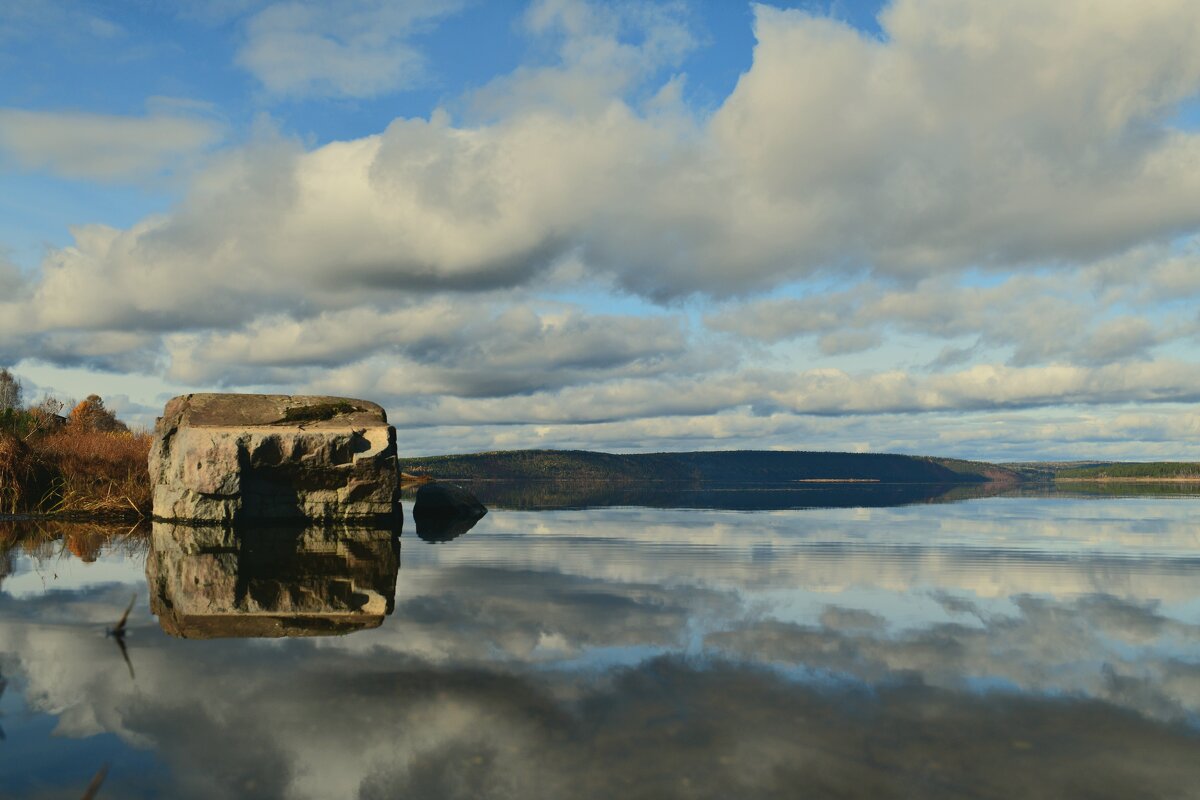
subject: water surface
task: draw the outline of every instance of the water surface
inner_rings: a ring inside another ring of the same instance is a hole
[[[455,540],[436,544],[379,531],[199,532],[165,526],[129,531],[11,523],[0,530],[8,554],[0,565],[0,728],[0,795],[77,798],[103,763],[111,766],[100,797],[647,797],[1198,797],[1200,768],[1200,503],[1193,497],[903,495],[890,507],[877,486],[856,507],[842,487],[827,507],[763,486],[759,503],[736,491],[727,504],[702,494],[655,500],[643,489],[624,496],[560,495],[532,486],[505,496],[481,487],[493,511]],[[105,633],[136,594],[123,649]]]

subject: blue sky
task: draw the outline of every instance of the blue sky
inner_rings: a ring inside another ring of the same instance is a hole
[[[515,447],[582,447],[623,451],[762,447],[920,452],[984,458],[1200,458],[1197,230],[1200,226],[1199,9],[1185,0],[1147,3],[923,0],[749,4],[733,2],[287,2],[216,0],[192,4],[15,2],[0,9],[0,360],[24,379],[29,397],[101,394],[128,419],[147,424],[169,396],[186,391],[330,392],[384,402],[410,454]]]

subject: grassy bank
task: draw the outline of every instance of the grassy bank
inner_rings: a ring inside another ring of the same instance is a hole
[[[147,461],[150,443],[149,434],[139,432],[90,430],[78,425],[65,425],[55,430],[31,433],[24,437],[11,430],[0,430],[0,514],[27,514],[86,517],[137,518],[150,514],[150,495]]]

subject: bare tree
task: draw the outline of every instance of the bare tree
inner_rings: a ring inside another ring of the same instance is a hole
[[[61,414],[65,407],[65,403],[50,395],[45,395],[38,403],[31,405],[28,411],[29,431],[24,438],[29,439],[42,432],[55,429],[60,426],[66,424],[67,420]]]
[[[31,409],[37,411],[47,416],[60,416],[68,403],[47,394]]]
[[[19,380],[6,368],[1,368],[0,373],[0,411],[21,408],[23,388]]]

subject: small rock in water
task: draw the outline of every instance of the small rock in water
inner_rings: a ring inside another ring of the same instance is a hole
[[[449,541],[468,532],[487,512],[487,508],[469,491],[455,484],[429,483],[418,489],[414,500],[413,514],[417,535],[425,541],[436,542]]]

